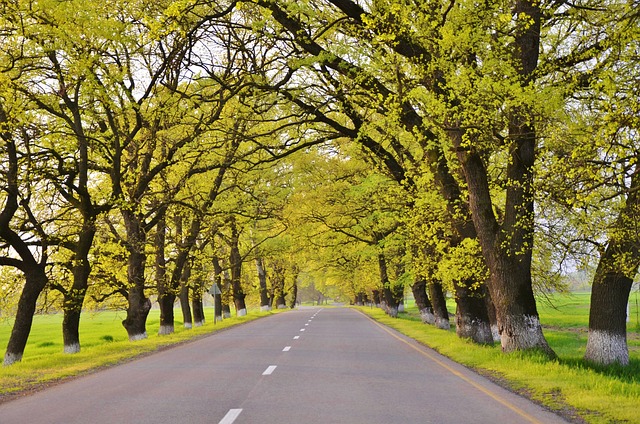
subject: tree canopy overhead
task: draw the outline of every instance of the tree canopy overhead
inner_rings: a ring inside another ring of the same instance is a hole
[[[358,303],[365,298],[379,302],[393,315],[399,310],[405,287],[411,287],[427,322],[449,322],[442,290],[456,299],[456,333],[482,344],[500,340],[504,351],[538,349],[554,356],[542,333],[535,300],[536,289],[560,289],[563,270],[584,266],[594,269],[588,361],[628,363],[624,310],[640,261],[638,222],[639,11],[633,0],[575,2],[518,0],[492,2],[450,1],[263,0],[218,2],[194,1],[77,2],[16,0],[3,3],[0,23],[0,123],[3,159],[0,228],[2,274],[20,280],[14,331],[4,358],[7,365],[21,358],[40,293],[54,290],[60,297],[55,306],[65,311],[65,350],[79,351],[78,321],[86,299],[126,304],[125,327],[132,341],[146,337],[145,319],[153,301],[161,305],[162,334],[173,331],[173,303],[179,298],[187,321],[189,296],[198,312],[208,276],[222,285],[239,312],[253,302],[265,307],[295,300],[299,285],[327,288]]]

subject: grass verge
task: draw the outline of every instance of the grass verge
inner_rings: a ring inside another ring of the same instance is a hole
[[[152,310],[147,321],[148,339],[130,343],[121,322],[124,317],[124,312],[109,311],[94,313],[86,313],[82,316],[80,331],[82,350],[76,354],[64,354],[61,330],[62,314],[35,316],[31,334],[22,361],[7,367],[0,367],[0,402],[8,400],[19,394],[48,386],[70,377],[81,375],[174,345],[205,336],[224,329],[269,315],[274,312],[251,312],[243,317],[234,317],[215,323],[207,321],[201,328],[185,329],[182,322],[176,320],[174,334],[159,336],[159,311]],[[11,330],[11,321],[0,322],[0,344],[5,347]],[[214,316],[211,309],[206,311],[206,317]]]
[[[640,423],[640,355],[636,349],[637,345],[630,340],[631,363],[629,367],[613,367],[601,368],[591,366],[580,360],[586,343],[586,331],[579,333],[571,323],[564,329],[545,330],[546,337],[559,356],[558,360],[549,360],[536,352],[503,354],[499,345],[482,346],[457,337],[454,330],[443,331],[422,323],[416,310],[409,309],[397,319],[391,318],[380,309],[358,308],[377,321],[406,335],[452,359],[485,375],[512,390],[518,392],[576,422],[599,423]],[[558,313],[558,319],[563,320],[562,313]]]

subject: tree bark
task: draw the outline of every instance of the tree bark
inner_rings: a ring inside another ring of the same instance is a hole
[[[11,227],[11,223],[19,207],[19,194],[18,175],[19,165],[16,145],[10,134],[4,131],[8,119],[0,103],[0,135],[6,148],[7,162],[4,166],[3,173],[7,183],[3,188],[6,194],[5,204],[0,214],[0,239],[5,241],[19,255],[20,260],[13,258],[6,258],[5,265],[9,264],[21,270],[25,278],[25,282],[18,303],[18,307],[15,319],[4,357],[4,365],[9,365],[21,361],[30,332],[38,297],[49,281],[46,273],[47,253],[47,247],[43,242],[40,263],[35,258],[33,252],[29,247]]]
[[[491,327],[482,290],[476,290],[472,289],[473,282],[469,281],[460,282],[455,284],[455,291],[457,307],[456,310],[456,334],[462,338],[468,338],[479,344],[488,344],[493,343],[493,336],[491,331]]]
[[[239,233],[234,219],[230,219],[231,234],[230,245],[230,257],[229,257],[231,272],[231,283],[234,302],[237,316],[245,316],[247,313],[245,301],[245,294],[243,290],[241,282],[242,260],[239,249]]]
[[[214,269],[214,281],[218,286],[223,294],[226,289],[226,284],[223,285],[222,281],[223,279],[223,269],[217,256],[212,257],[212,262]],[[214,322],[223,319],[223,313],[222,294],[218,295],[214,295]]]
[[[91,267],[89,259],[89,253],[93,244],[93,240],[96,232],[94,216],[93,212],[85,211],[88,215],[83,218],[83,224],[73,256],[73,267],[72,269],[73,281],[71,289],[64,293],[63,306],[64,314],[62,326],[64,353],[75,353],[79,352],[81,347],[80,342],[79,327],[81,314],[88,286],[88,282],[91,271]]]
[[[122,323],[126,330],[130,341],[142,340],[147,338],[146,325],[146,320],[151,307],[151,301],[145,296],[145,273],[146,255],[145,250],[146,234],[140,219],[136,214],[126,208],[121,210],[127,233],[127,245],[129,252],[127,269],[128,289],[128,304],[126,312],[126,317]]]
[[[435,324],[435,316],[433,312],[433,307],[430,301],[426,291],[427,285],[426,279],[422,278],[417,278],[412,286],[412,292],[423,323],[431,324],[431,325]]]
[[[388,275],[386,259],[382,252],[378,254],[378,262],[379,266],[380,278],[384,300],[384,308],[387,314],[396,319],[398,315],[398,303],[395,294],[392,289],[389,279]]]
[[[158,302],[160,310],[160,325],[158,335],[166,335],[174,333],[174,311],[175,293],[167,283],[166,272],[165,244],[166,240],[166,223],[164,218],[159,220],[156,228],[155,245],[155,276],[158,295]]]
[[[273,291],[273,296],[272,300],[276,309],[282,309],[286,308],[285,294],[285,269],[284,265],[281,261],[277,259],[273,261],[272,268],[271,283],[271,287]]]
[[[30,332],[38,298],[40,294],[48,282],[48,278],[45,272],[44,266],[37,265],[32,268],[24,270],[25,282],[19,301],[14,323],[5,354],[3,365],[9,365],[21,361]]]
[[[637,167],[632,176],[625,204],[616,221],[613,234],[610,238],[606,249],[601,255],[593,280],[590,307],[588,340],[584,359],[603,366],[617,363],[625,366],[629,364],[629,357],[627,341],[626,315],[629,296],[640,262],[640,236],[637,231],[637,224],[640,220],[640,171]]]
[[[450,330],[450,320],[448,310],[446,304],[446,300],[441,282],[433,279],[428,284],[429,294],[433,307],[435,318],[435,323],[436,327],[445,330]]]
[[[258,275],[259,283],[260,301],[261,311],[266,311],[271,310],[271,301],[268,294],[267,283],[267,277],[266,272],[264,268],[264,260],[260,257],[256,257],[255,261]]]
[[[190,306],[190,293],[191,289],[190,285],[191,271],[191,263],[187,261],[183,269],[182,275],[180,279],[180,288],[179,297],[183,319],[183,324],[184,328],[189,329],[193,328],[193,323],[192,312]]]

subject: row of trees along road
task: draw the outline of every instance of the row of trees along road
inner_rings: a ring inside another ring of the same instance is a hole
[[[456,333],[482,344],[500,340],[504,352],[534,349],[555,355],[544,338],[536,307],[535,290],[562,289],[561,275],[568,269],[592,269],[593,286],[586,360],[602,364],[628,364],[626,303],[640,263],[638,137],[640,109],[638,51],[640,9],[634,0],[572,2],[511,0],[498,2],[347,0],[161,1],[14,0],[2,4],[0,18],[0,135],[2,139],[2,209],[0,213],[2,313],[16,317],[4,360],[5,366],[22,359],[34,313],[43,308],[62,309],[65,353],[80,351],[79,321],[83,308],[116,307],[127,309],[123,324],[131,341],[146,338],[146,318],[155,300],[161,309],[161,335],[174,331],[174,303],[180,299],[185,326],[203,323],[202,296],[215,280],[227,295],[220,311],[246,312],[248,296],[264,309],[295,304],[297,284],[382,304],[392,316],[398,312],[405,287],[411,287],[424,321],[448,329],[445,292],[456,300]]]

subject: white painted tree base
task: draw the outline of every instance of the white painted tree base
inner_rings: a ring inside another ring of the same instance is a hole
[[[143,340],[148,338],[146,331],[143,333],[139,334],[130,336],[129,339],[129,341],[136,341]]]
[[[588,340],[584,359],[590,362],[602,365],[609,365],[617,363],[625,366],[629,364],[629,357],[627,341],[625,336],[610,333],[604,331],[590,330],[588,336]]]
[[[426,308],[420,311],[420,313],[422,322],[427,324],[434,325],[436,321],[435,315],[433,313],[430,309],[431,308]]]
[[[287,309],[287,306],[282,304],[281,305],[277,305],[277,309]]]
[[[183,325],[185,329],[191,329],[192,327],[192,323],[184,323]]]
[[[18,354],[6,353],[4,359],[3,365],[5,366],[9,366],[13,364],[22,360],[22,354]]]
[[[396,307],[391,307],[387,309],[387,311],[388,315],[394,318],[397,318],[398,314],[398,308]]]
[[[522,315],[524,316],[512,316],[509,322],[499,323],[502,327],[501,338],[501,347],[504,352],[510,352],[522,350],[538,349],[550,354],[554,354],[545,339],[542,330],[538,317],[534,316]]]
[[[196,321],[193,323],[194,327],[202,327],[204,325],[204,321]]]
[[[247,314],[247,310],[244,308],[237,311],[237,316],[242,317],[242,316],[246,316]]]
[[[449,320],[438,318],[435,323],[437,328],[445,330],[449,330],[450,328],[450,324]]]
[[[159,335],[168,335],[174,333],[174,326],[172,325],[161,325],[158,332]]]
[[[261,312],[271,311],[272,310],[271,306],[267,305],[265,306],[261,306],[260,311],[261,309]]]
[[[398,305],[398,312],[404,312],[405,310],[405,308],[404,303],[403,305],[402,303]]]
[[[224,312],[223,315],[224,318],[231,318],[231,313],[227,312]]]
[[[496,325],[492,325],[491,328],[491,330],[494,342],[500,342],[501,339],[498,326]]]
[[[80,352],[80,344],[78,343],[73,343],[75,344],[65,345],[64,348],[64,353],[69,354],[74,354]]]
[[[490,344],[494,341],[490,325],[489,323],[476,320],[472,320],[470,323],[464,324],[459,324],[459,322],[463,320],[456,320],[456,332],[459,337],[464,338],[469,338],[477,343],[486,344]]]

